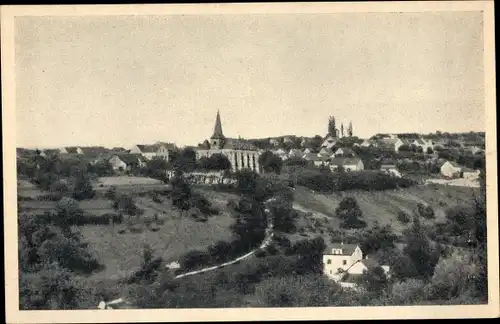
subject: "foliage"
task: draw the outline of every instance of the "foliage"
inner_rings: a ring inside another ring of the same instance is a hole
[[[319,236],[319,237],[297,241],[287,252],[287,254],[295,254],[301,256],[297,263],[297,273],[301,274],[310,272],[317,273],[321,273],[323,265],[322,264],[322,255],[326,248],[326,245],[323,238]]]
[[[433,209],[432,206],[428,205],[425,205],[421,203],[418,203],[417,207],[417,211],[420,216],[426,219],[435,219],[435,214]]]
[[[95,195],[95,189],[94,191],[92,185],[88,176],[87,176],[82,172],[78,172],[78,173],[75,178],[75,182],[74,186],[73,197],[78,200],[82,200],[89,199],[93,198]]]
[[[265,172],[271,172],[280,173],[283,165],[283,163],[282,159],[271,152],[270,151],[266,151],[260,155],[258,159],[259,164],[260,164]]]
[[[73,275],[70,271],[61,267],[56,262],[45,264],[40,271],[33,273],[20,272],[19,283],[19,308],[22,310],[46,310],[50,309],[55,310],[74,309],[79,308],[84,293],[85,287],[84,283]]]
[[[363,215],[361,210],[355,198],[353,197],[345,197],[339,204],[335,211],[336,216],[341,220],[341,228],[361,228],[366,227],[366,222],[362,220]]]
[[[166,172],[168,168],[168,162],[164,159],[157,157],[155,157],[150,160],[147,161],[145,169],[145,175],[154,179],[156,179],[161,180],[165,182],[167,178]]]
[[[381,249],[389,250],[394,248],[394,243],[397,237],[392,231],[391,225],[388,225],[381,227],[377,225],[373,228],[369,230],[364,233],[362,242],[360,243],[360,247],[364,254],[367,255],[374,253]]]
[[[181,266],[185,271],[193,270],[198,267],[201,267],[210,264],[211,260],[210,256],[207,252],[203,251],[195,250],[194,250],[187,252],[181,259]]]
[[[244,251],[248,251],[257,246],[261,243],[265,236],[265,230],[267,227],[267,218],[261,204],[255,200],[250,198],[242,198],[238,205],[235,217],[237,218],[231,228],[238,242],[238,249]]]
[[[407,239],[409,243],[404,247],[404,252],[411,260],[416,270],[417,278],[426,279],[433,275],[435,265],[437,264],[439,257],[439,251],[435,248],[431,246],[430,242],[422,228],[419,218],[415,217],[413,221],[413,225]]]
[[[397,282],[392,285],[390,294],[394,305],[413,305],[423,300],[424,298],[424,288],[425,284],[424,281],[416,279],[409,279]]]
[[[196,168],[196,152],[191,148],[187,147],[187,148],[182,149],[177,156],[173,157],[172,158],[174,169],[179,170],[183,172],[191,172],[195,170]]]
[[[199,167],[204,170],[218,170],[216,171],[225,170],[230,170],[231,168],[231,164],[229,160],[225,155],[218,153],[216,153],[207,158],[206,157],[202,157],[198,162]]]
[[[132,197],[130,195],[124,194],[119,194],[115,199],[113,206],[118,212],[128,215],[132,216],[136,216],[140,215],[142,211],[136,206],[134,201]]]
[[[407,212],[403,211],[399,211],[397,215],[397,220],[403,224],[407,224],[411,221],[411,217],[410,216]]]
[[[379,266],[377,266],[364,271],[361,279],[362,281],[362,285],[368,292],[373,293],[377,295],[382,294],[388,287],[388,279],[383,268]]]

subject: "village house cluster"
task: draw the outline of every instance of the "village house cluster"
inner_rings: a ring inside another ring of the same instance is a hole
[[[351,123],[349,123],[349,137],[344,130],[343,124],[340,131],[334,127],[323,137],[318,145],[312,145],[313,137],[283,136],[279,138],[270,138],[265,142],[266,148],[256,146],[255,141],[238,138],[226,137],[223,132],[220,113],[217,112],[214,130],[212,136],[197,146],[190,147],[196,152],[196,159],[209,158],[215,154],[224,155],[229,161],[233,172],[247,169],[260,173],[264,171],[258,157],[268,150],[284,161],[291,159],[301,159],[318,168],[328,168],[333,172],[342,170],[346,172],[365,171],[365,163],[356,153],[356,148],[375,148],[381,151],[398,153],[404,150],[412,149],[430,157],[433,162],[439,165],[441,176],[445,178],[462,178],[473,179],[478,177],[478,171],[457,164],[456,162],[438,158],[435,152],[447,146],[447,140],[435,140],[421,137],[406,139],[394,134],[387,134],[383,136],[375,136],[369,139],[361,139],[353,136]],[[129,148],[115,147],[110,149],[101,146],[85,147],[72,146],[53,149],[33,150],[22,148],[17,148],[17,156],[20,158],[37,153],[44,157],[56,154],[62,158],[78,157],[93,165],[103,160],[108,161],[115,172],[126,172],[138,167],[145,167],[150,160],[157,158],[170,162],[174,153],[178,153],[181,149],[172,143],[159,141],[153,144],[137,144]],[[402,172],[398,168],[395,161],[386,159],[380,162],[379,170],[397,177],[402,177]],[[192,179],[199,179],[206,184],[221,181],[221,175],[211,175],[195,174]],[[472,154],[484,153],[484,149],[475,145],[458,144],[461,150],[465,150]],[[354,139],[349,148],[343,144],[346,137]],[[414,162],[407,158],[407,162]]]

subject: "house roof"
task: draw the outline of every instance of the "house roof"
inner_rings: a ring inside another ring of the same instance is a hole
[[[135,164],[139,162],[140,161],[144,161],[144,157],[143,157],[139,154],[132,154],[127,153],[123,154],[115,154],[112,156],[117,156],[120,160],[127,164]]]
[[[415,139],[414,142],[416,142],[421,145],[423,145],[427,143],[421,139]]]
[[[360,262],[366,266],[366,267],[370,269],[371,268],[375,268],[381,265],[375,260],[371,258],[366,258],[360,261]]]
[[[337,150],[335,151],[342,150],[343,152],[343,154],[350,154],[354,155],[356,153],[350,148],[342,147],[344,148],[340,148]]]
[[[36,154],[36,151],[31,149],[20,148],[16,148],[16,152],[17,156],[28,156]]]
[[[64,147],[64,149],[65,149],[67,153],[71,154],[72,153],[78,153],[77,151],[79,147],[73,146],[69,147]]]
[[[57,149],[46,149],[42,150],[43,153],[48,154],[55,154],[59,153],[59,150]]]
[[[396,166],[393,164],[383,164],[380,169],[396,169]]]
[[[224,149],[245,150],[252,150],[257,151],[257,147],[248,141],[247,140],[239,139],[227,138],[224,143],[223,148]]]
[[[159,145],[158,144],[148,145],[143,144],[139,144],[137,145],[136,145],[142,153],[154,153],[158,151]]]
[[[174,143],[164,142],[159,141],[154,144],[160,145],[164,147],[168,150],[173,151],[177,150],[177,148]]]
[[[95,146],[93,147],[80,147],[80,148],[85,155],[90,155],[95,156],[108,153],[109,151],[110,150],[106,148],[101,146]]]
[[[315,153],[311,153],[313,152],[304,154],[303,158],[309,161],[315,161],[320,159],[318,155]]]
[[[336,157],[331,159],[331,164],[342,166],[345,165],[354,165],[358,164],[361,160],[360,158],[356,157]]]
[[[329,245],[328,243],[325,253],[327,250],[329,255],[333,249],[342,249],[341,255],[352,255],[357,247],[358,247],[358,244],[348,244],[334,243],[330,243]]]
[[[113,152],[123,152],[127,151],[125,148],[121,147],[115,147],[110,150]]]

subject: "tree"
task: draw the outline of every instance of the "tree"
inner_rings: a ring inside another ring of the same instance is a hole
[[[369,292],[378,295],[382,294],[387,289],[388,285],[388,279],[383,268],[379,266],[375,267],[371,267],[363,272],[362,279],[362,284],[365,289]]]
[[[56,203],[55,212],[54,216],[53,221],[55,225],[60,227],[63,231],[69,233],[71,224],[77,224],[83,215],[83,212],[79,206],[78,202],[74,199],[69,197],[63,197]]]
[[[474,290],[474,285],[472,280],[477,273],[477,265],[474,263],[470,254],[455,250],[451,256],[443,258],[441,258],[436,266],[431,282],[432,297],[435,299],[443,300],[449,300],[471,292]]]
[[[427,154],[433,154],[434,152],[434,151],[432,147],[428,147],[426,151]]]
[[[275,155],[270,151],[266,151],[260,155],[258,159],[259,163],[262,167],[265,172],[271,172],[280,173],[282,168],[283,162],[281,158]]]
[[[182,172],[177,172],[174,176],[170,181],[172,188],[171,197],[173,205],[179,209],[182,215],[182,211],[186,211],[190,209],[191,205],[190,202],[192,194],[191,186],[189,184],[185,179]]]
[[[391,297],[393,304],[398,305],[412,305],[424,299],[424,288],[425,284],[422,280],[414,279],[407,279],[407,280],[399,282],[394,283],[391,288]]]
[[[231,163],[228,158],[225,155],[217,153],[212,155],[208,158],[208,162],[207,169],[212,170],[230,170],[231,168]]]
[[[262,204],[251,198],[242,198],[239,203],[237,209],[236,220],[231,228],[238,241],[238,247],[240,250],[247,251],[259,245],[265,237],[265,230],[267,227],[267,218],[264,212]]]
[[[42,270],[36,273],[20,273],[20,298],[19,303],[20,309],[29,310],[50,310],[73,309],[78,308],[81,296],[85,287],[83,283],[75,278],[71,272],[61,267],[55,262],[47,264]]]
[[[241,170],[236,173],[237,187],[238,191],[243,194],[253,196],[255,192],[257,185],[257,175],[255,172],[248,170]]]
[[[394,248],[394,241],[396,240],[396,236],[392,231],[391,225],[388,225],[381,227],[377,225],[373,229],[368,231],[367,235],[365,235],[363,240],[361,243],[361,249],[363,253],[367,255],[376,252],[381,249],[389,250]]]
[[[336,137],[337,131],[335,117],[331,116],[330,118],[329,116],[328,127],[328,134],[334,137]]]
[[[336,216],[342,220],[341,227],[346,228],[361,228],[366,227],[366,223],[362,219],[362,212],[355,198],[353,197],[345,197],[340,203],[336,210],[335,209]]]
[[[157,179],[164,181],[166,181],[167,176],[166,175],[166,171],[168,168],[168,162],[164,159],[157,157],[155,157],[150,160],[148,160],[146,164],[145,171],[146,175],[152,178]]]
[[[353,137],[353,131],[352,122],[349,122],[349,125],[347,129],[347,133],[349,137]]]
[[[187,147],[180,151],[178,156],[177,156],[173,162],[174,168],[180,170],[184,172],[191,172],[195,170],[196,166],[196,152],[191,148]]]
[[[197,267],[207,265],[210,261],[210,257],[208,253],[204,251],[192,250],[191,250],[182,257],[181,261],[181,265],[184,270],[191,270]]]
[[[227,261],[230,257],[232,253],[232,245],[229,243],[225,241],[217,241],[217,242],[208,247],[208,252],[212,260],[216,262],[223,262]]]
[[[418,278],[426,279],[433,275],[434,268],[439,258],[439,252],[435,248],[431,247],[429,240],[423,230],[418,217],[414,217],[413,224],[408,237],[408,244],[404,247],[404,252],[412,261],[417,273]]]
[[[300,240],[293,245],[288,252],[288,254],[296,254],[300,256],[300,258],[297,263],[297,272],[301,274],[309,272],[317,273],[321,273],[323,269],[322,258],[324,252],[326,248],[326,245],[323,238],[319,235],[318,237],[311,239]]]
[[[93,190],[93,188],[89,178],[85,174],[84,172],[79,171],[77,175],[75,176],[75,180],[73,196],[75,199],[80,200],[90,199],[94,197],[95,195],[95,190]]]
[[[117,196],[115,200],[113,205],[114,209],[124,214],[132,216],[137,216],[141,213],[140,212],[139,208],[136,206],[134,201],[132,197],[126,194],[122,194],[118,196]]]
[[[344,137],[344,127],[342,122],[341,125],[341,130],[340,128],[341,137]]]

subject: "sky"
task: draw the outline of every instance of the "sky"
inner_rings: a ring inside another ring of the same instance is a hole
[[[354,135],[365,138],[377,133],[485,131],[482,16],[480,12],[374,13],[140,16],[17,17],[15,21],[16,122],[18,147],[56,147],[74,145],[129,146],[159,141],[174,142],[179,145],[196,145],[212,135],[217,110],[220,111],[224,133],[227,137],[260,138],[284,135],[313,136],[327,134],[328,116],[335,116],[338,126],[352,122]]]

